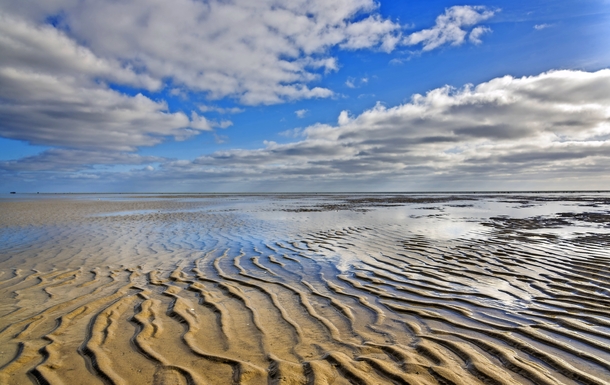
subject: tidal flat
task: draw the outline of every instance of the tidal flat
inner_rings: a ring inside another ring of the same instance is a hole
[[[68,194],[21,194],[0,196],[0,384],[338,384],[610,384],[610,193],[464,193],[460,194]]]

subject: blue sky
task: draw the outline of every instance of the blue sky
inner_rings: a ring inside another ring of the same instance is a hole
[[[610,189],[605,170],[610,166],[610,2],[606,0],[560,1],[481,1],[474,3],[443,1],[371,1],[367,0],[226,2],[181,0],[168,4],[139,0],[121,2],[60,0],[38,4],[0,0],[0,129],[0,185],[5,191],[54,192],[202,191],[414,191],[580,189]]]

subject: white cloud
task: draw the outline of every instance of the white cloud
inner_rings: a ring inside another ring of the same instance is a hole
[[[201,112],[216,112],[222,114],[236,114],[241,113],[245,111],[243,108],[235,107],[225,108],[214,106],[203,105],[199,105],[198,107]]]
[[[421,30],[413,33],[404,38],[404,43],[408,45],[415,45],[422,44],[422,51],[429,51],[439,47],[445,44],[450,44],[455,46],[463,44],[468,33],[465,29],[473,26],[492,17],[497,11],[481,6],[455,6],[446,9],[444,14],[437,17],[436,24],[433,28]],[[477,31],[473,36],[471,31],[471,41],[475,43],[479,43],[479,38],[483,32],[489,32],[490,30],[483,27],[476,27]]]
[[[188,95],[186,91],[182,89],[178,88],[172,88],[169,93],[171,96],[175,96],[179,97],[184,100],[186,100],[188,99]]]
[[[307,109],[302,109],[295,111],[296,116],[300,119],[300,118],[304,118],[308,111]]]
[[[401,27],[389,20],[383,20],[378,14],[367,18],[356,23],[351,23],[347,25],[345,30],[347,37],[346,41],[342,42],[339,46],[349,49],[358,49],[374,47],[379,45],[382,50],[390,53],[400,41],[400,37],[395,32]]]
[[[156,102],[140,94],[133,97],[127,96],[101,86],[84,86],[72,77],[58,77],[34,73],[26,69],[0,68],[0,97],[8,102],[0,104],[0,114],[2,121],[0,128],[0,135],[7,138],[22,140],[38,145],[47,145],[77,148],[108,149],[123,151],[131,151],[140,146],[150,146],[160,143],[166,135],[181,139],[197,134],[197,130],[209,130],[208,126],[201,125],[202,121],[190,121],[184,113],[168,113],[166,103]]]
[[[61,15],[61,23],[75,41],[84,42],[98,57],[111,58],[118,63],[125,63],[144,72],[157,82],[170,78],[177,87],[197,92],[206,92],[211,98],[235,97],[245,104],[269,104],[304,98],[325,98],[334,95],[331,91],[322,87],[310,88],[307,84],[319,77],[317,70],[334,71],[339,68],[336,59],[328,55],[328,49],[336,46],[346,49],[378,49],[391,52],[400,40],[400,25],[379,15],[376,10],[379,5],[372,0],[343,0],[331,3],[324,0],[262,1],[237,0],[229,2],[220,0],[199,1],[189,0],[177,0],[170,2],[153,2],[146,0],[128,0],[119,2],[106,0],[56,0],[42,4],[3,1],[1,5],[4,11],[38,23],[51,15]]]
[[[123,66],[119,60],[102,58],[96,55],[89,49],[78,44],[64,33],[48,25],[36,25],[27,22],[20,18],[1,13],[0,8],[0,46],[2,54],[0,58],[0,66],[7,68],[27,69],[35,73],[41,73],[56,76],[68,76],[76,78],[81,81],[89,82],[91,78],[102,78],[108,81],[129,85],[150,90],[160,89],[162,82],[146,74],[138,73],[131,65]]]
[[[346,86],[350,88],[357,88],[363,85],[368,84],[369,80],[369,78],[367,77],[363,77],[358,80],[355,79],[357,78],[352,77],[348,77],[345,83]]]
[[[379,4],[373,0],[345,0],[330,2],[323,0],[262,1],[238,0],[233,1],[215,0],[177,0],[170,2],[142,0],[113,1],[109,0],[59,0],[36,2],[0,0],[2,32],[14,40],[20,56],[4,50],[0,61],[5,65],[18,61],[37,64],[38,72],[53,71],[156,90],[169,81],[173,88],[169,93],[176,96],[202,92],[214,99],[232,97],[247,105],[271,104],[300,99],[332,97],[334,93],[327,88],[309,86],[326,72],[339,70],[339,63],[329,52],[334,47],[347,50],[372,49],[391,52],[400,44],[422,44],[425,51],[446,43],[461,44],[466,33],[460,28],[472,26],[492,16],[494,12],[482,7],[463,6],[450,8],[436,20],[436,26],[403,38],[400,24],[382,17],[377,10]],[[44,22],[50,16],[60,20],[57,24],[64,32]],[[36,30],[39,35],[32,41],[31,36]]]
[[[102,152],[135,164],[140,162],[124,156],[142,146],[153,146],[169,138],[184,140],[205,131],[232,126],[231,120],[211,120],[194,111],[172,112],[164,100],[142,94],[116,91],[124,87],[147,91],[154,95],[165,89],[170,95],[184,98],[201,92],[212,98],[231,97],[246,105],[269,104],[309,98],[327,98],[335,95],[331,89],[313,85],[326,73],[340,69],[337,59],[330,54],[332,48],[349,50],[370,49],[390,52],[400,44],[405,44],[399,23],[380,17],[374,0],[344,0],[329,2],[323,0],[265,1],[183,0],[165,2],[142,0],[57,0],[38,2],[0,0],[0,136],[40,145],[61,147],[60,151],[87,151],[103,165],[112,161],[97,156]],[[474,25],[494,13],[479,7],[453,7],[437,19],[436,30],[443,29],[436,38],[420,39],[425,51],[445,43],[456,43],[445,30]],[[23,167],[40,163],[39,159],[48,159],[50,164],[63,164],[69,153],[46,152],[39,156],[16,161],[4,167]],[[244,109],[200,105],[198,113],[236,114]],[[76,156],[71,156],[71,167],[76,167]],[[363,77],[357,84],[362,85],[368,80]],[[56,18],[54,25],[48,23],[49,18]],[[83,160],[83,168],[91,164]],[[227,140],[216,135],[218,141]]]
[[[491,29],[487,27],[480,26],[473,28],[469,35],[469,41],[474,44],[477,45],[482,43],[481,36],[487,33],[491,33]]]
[[[540,30],[548,28],[552,26],[552,24],[548,24],[544,23],[542,24],[538,24],[534,25],[534,29],[536,30]]]
[[[159,177],[181,176],[236,183],[243,180],[262,181],[290,181],[304,188],[311,188],[312,181],[353,181],[376,180],[376,187],[385,183],[410,180],[427,181],[442,179],[448,183],[473,180],[486,181],[501,180],[511,182],[526,179],[543,180],[561,175],[571,178],[598,176],[601,180],[606,177],[606,167],[610,166],[610,78],[610,69],[592,73],[576,71],[553,71],[536,76],[517,78],[507,76],[474,86],[469,85],[459,89],[444,87],[432,90],[424,95],[414,95],[410,102],[390,108],[379,104],[357,116],[350,116],[346,110],[340,113],[337,126],[321,124],[312,125],[301,132],[306,139],[286,144],[267,142],[261,149],[223,151],[200,157],[192,162],[166,162]]]
[[[233,125],[233,122],[228,120],[220,120],[222,121],[218,122],[216,126],[220,128],[225,129]]]
[[[191,114],[191,120],[190,127],[196,129],[203,131],[209,131],[216,127],[224,129],[229,127],[233,125],[233,122],[228,120],[222,120],[219,122],[215,120],[210,120],[198,115],[194,110]]]
[[[278,133],[278,135],[285,137],[294,138],[302,136],[302,134],[303,128],[298,127],[296,128],[295,128],[283,131]]]
[[[0,99],[4,101],[0,105],[0,136],[27,141],[33,144],[78,148],[131,151],[140,146],[149,146],[162,142],[166,136],[181,139],[197,134],[198,130],[211,130],[200,120],[190,121],[184,113],[169,113],[165,102],[153,100],[140,94],[130,96],[113,90],[98,79],[154,90],[161,86],[160,82],[127,66],[122,66],[118,61],[100,58],[87,49],[80,46],[62,32],[49,26],[35,26],[18,19],[0,15]]]
[[[339,126],[342,126],[346,125],[352,121],[353,119],[354,118],[350,117],[349,111],[343,110],[340,114],[338,118],[338,122]]]

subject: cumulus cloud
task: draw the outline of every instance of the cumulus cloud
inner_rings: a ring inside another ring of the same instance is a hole
[[[23,68],[0,68],[0,96],[5,102],[0,105],[0,135],[7,138],[27,141],[36,145],[47,145],[77,148],[106,149],[125,151],[131,151],[140,146],[158,145],[167,135],[181,140],[193,135],[198,131],[210,129],[202,118],[192,122],[182,113],[168,113],[165,102],[156,102],[140,94],[130,97],[104,87],[84,86],[75,79],[70,77],[59,78],[50,75],[33,73]]]
[[[400,26],[375,14],[377,4],[370,0],[347,0],[331,4],[323,1],[263,2],[213,0],[206,2],[180,0],[171,3],[130,0],[125,2],[56,0],[42,3],[0,1],[0,136],[26,141],[32,144],[94,150],[135,151],[138,147],[155,145],[168,138],[182,140],[216,127],[225,128],[233,124],[227,120],[216,122],[192,112],[170,112],[164,100],[137,94],[125,94],[112,85],[126,86],[155,93],[171,82],[170,95],[186,97],[190,92],[204,92],[213,98],[232,96],[247,104],[267,104],[306,98],[325,98],[334,95],[330,89],[307,86],[320,77],[319,71],[334,71],[339,68],[336,59],[326,54],[329,47],[340,45],[346,49],[376,48],[389,50],[393,45],[392,36],[400,34]],[[203,106],[200,112],[239,113],[239,108],[211,108]]]
[[[457,46],[463,44],[468,33],[465,29],[469,28],[492,17],[498,11],[489,9],[483,6],[454,6],[445,10],[445,13],[437,17],[435,26],[431,28],[415,32],[405,37],[404,43],[408,45],[417,45],[422,44],[422,51],[429,51],[446,44]],[[470,41],[476,44],[480,43],[480,37],[483,33],[491,31],[486,27],[476,27],[470,33]]]
[[[328,49],[335,46],[348,50],[365,49],[393,50],[401,38],[400,25],[375,13],[378,5],[374,0],[345,0],[330,3],[323,0],[295,0],[287,2],[274,0],[255,1],[239,0],[229,2],[220,0],[199,1],[189,0],[178,0],[170,2],[152,2],[145,0],[112,1],[88,0],[83,1],[58,0],[42,4],[2,1],[4,11],[39,24],[50,16],[59,15],[59,27],[64,29],[75,41],[86,42],[88,48],[101,58],[109,58],[145,73],[157,82],[169,78],[178,86],[194,91],[206,92],[212,98],[234,97],[246,104],[269,104],[305,98],[325,98],[333,95],[332,91],[322,87],[308,87],[309,83],[319,78],[318,70],[333,71],[339,69],[336,59],[328,55]]]
[[[345,30],[347,39],[339,45],[343,48],[352,49],[370,48],[379,45],[383,51],[390,52],[396,47],[400,40],[400,36],[395,33],[400,27],[391,21],[382,19],[379,15],[375,15],[367,18],[356,23],[351,23],[347,25]]]
[[[206,113],[235,114],[244,109],[200,105],[196,111],[172,111],[160,96],[162,92],[184,98],[201,93],[209,99],[230,97],[239,103],[250,105],[271,104],[310,98],[327,98],[335,95],[333,91],[317,84],[324,74],[339,70],[340,64],[332,55],[333,49],[353,50],[370,49],[389,52],[404,44],[421,44],[426,51],[446,44],[460,44],[470,27],[470,40],[475,42],[485,30],[474,25],[492,16],[494,12],[481,7],[452,7],[439,17],[435,27],[404,37],[401,25],[380,15],[375,0],[343,0],[332,2],[322,0],[264,1],[180,0],[170,2],[91,0],[58,0],[39,2],[0,0],[0,136],[40,145],[58,147],[33,157],[2,163],[3,173],[21,170],[44,171],[45,165],[58,165],[57,170],[75,170],[79,159],[85,170],[97,161],[101,164],[144,164],[151,159],[128,154],[143,146],[153,146],[168,139],[185,140],[202,132],[231,126],[231,120],[214,120],[201,115]],[[307,175],[324,168],[306,163],[301,167]],[[282,152],[282,145],[269,145],[259,153]],[[149,172],[158,175],[179,163],[166,163],[166,167]],[[297,154],[305,145],[298,142],[290,152]],[[318,142],[304,141],[314,154]],[[346,115],[346,126],[354,118]],[[193,163],[191,167],[203,167],[203,163]],[[225,141],[223,137],[213,134],[218,141]]]
[[[442,178],[446,181],[480,180],[542,179],[556,176],[605,175],[604,168],[610,165],[610,77],[610,69],[596,72],[556,71],[520,78],[505,76],[475,86],[469,85],[456,89],[448,86],[432,90],[424,95],[414,95],[408,103],[393,107],[386,107],[380,104],[354,117],[344,110],[338,118],[338,125],[317,124],[304,129],[304,140],[285,144],[266,142],[265,147],[253,150],[235,150],[218,152],[189,161],[171,161],[163,164],[158,175],[170,178],[174,176],[222,181],[289,181],[311,187],[312,181],[362,181],[375,179],[378,187],[393,181],[419,180],[426,181]]]
[[[101,79],[155,91],[161,86],[160,82],[116,61],[98,57],[90,50],[79,45],[64,33],[50,26],[37,26],[16,18],[0,14],[0,100],[0,136],[27,141],[33,144],[78,148],[107,149],[126,151],[159,143],[166,137],[184,139],[202,130],[211,130],[203,117],[192,121],[183,113],[170,113],[164,101],[155,101],[140,94],[129,96],[111,89]]]
[[[430,188],[468,188],[475,182],[479,188],[501,188],[573,188],[575,182],[581,188],[597,188],[606,180],[610,163],[610,69],[594,72],[556,71],[520,78],[505,76],[477,85],[467,85],[458,89],[447,86],[412,96],[409,102],[392,107],[379,104],[357,115],[342,110],[335,124],[315,124],[302,130],[292,130],[297,141],[286,143],[268,141],[259,149],[236,149],[211,153],[192,160],[161,160],[121,153],[51,150],[36,156],[0,164],[0,176],[11,182],[15,172],[26,173],[34,178],[45,179],[45,170],[85,170],[87,174],[96,175],[102,180],[129,181],[160,190],[173,181],[179,186],[204,189],[212,183],[225,189],[238,186],[245,189],[314,190],[340,185],[345,189],[404,189],[422,186]],[[89,166],[95,164],[149,164],[160,163],[152,170],[144,168],[127,172],[100,171]]]
[[[302,109],[295,111],[296,116],[300,119],[300,118],[304,118],[308,111],[307,109]]]
[[[19,28],[27,30],[20,43],[30,47],[28,63],[37,61],[44,70],[60,67],[67,72],[75,69],[80,73],[92,76],[102,75],[107,80],[137,85],[149,89],[158,88],[164,80],[171,79],[177,93],[181,94],[186,90],[205,93],[212,98],[234,97],[244,104],[270,104],[306,98],[327,98],[334,94],[328,88],[308,86],[321,77],[321,73],[340,69],[336,59],[329,54],[329,48],[336,47],[347,50],[372,49],[391,52],[400,44],[423,44],[426,51],[446,43],[461,44],[466,33],[462,28],[471,26],[492,16],[494,12],[482,7],[463,6],[450,8],[437,19],[435,27],[411,34],[405,40],[400,23],[382,17],[377,11],[378,3],[373,0],[345,0],[330,2],[323,0],[262,1],[178,0],[170,2],[90,0],[55,0],[42,3],[0,1],[0,10],[10,22],[3,21],[4,26],[13,35],[19,35]],[[38,31],[57,41],[45,42],[41,37],[31,42],[27,37],[29,26],[16,18],[35,25]],[[55,27],[45,22],[50,17],[55,20]],[[46,48],[63,44],[62,49]]]
[[[108,81],[125,84],[149,90],[158,90],[161,86],[161,81],[154,79],[150,75],[136,72],[132,66],[125,66],[115,59],[107,59],[96,56],[91,50],[78,44],[63,32],[49,25],[36,25],[19,18],[0,13],[0,46],[2,53],[0,64],[5,68],[27,68],[34,73],[43,73],[56,76],[67,76],[76,77],[82,81],[88,81],[92,78],[102,78]]]

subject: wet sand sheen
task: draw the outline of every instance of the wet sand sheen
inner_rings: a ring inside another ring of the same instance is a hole
[[[345,221],[309,211],[292,210],[293,203],[276,198],[245,206],[226,197],[200,199],[143,197],[120,200],[73,199],[0,201],[0,383],[5,384],[367,384],[604,384],[610,383],[610,262],[607,244],[543,237],[524,237],[500,227],[470,238],[434,239],[408,232],[408,224],[383,223],[360,211]],[[264,220],[253,213],[277,208],[278,202],[290,213],[287,221]]]

